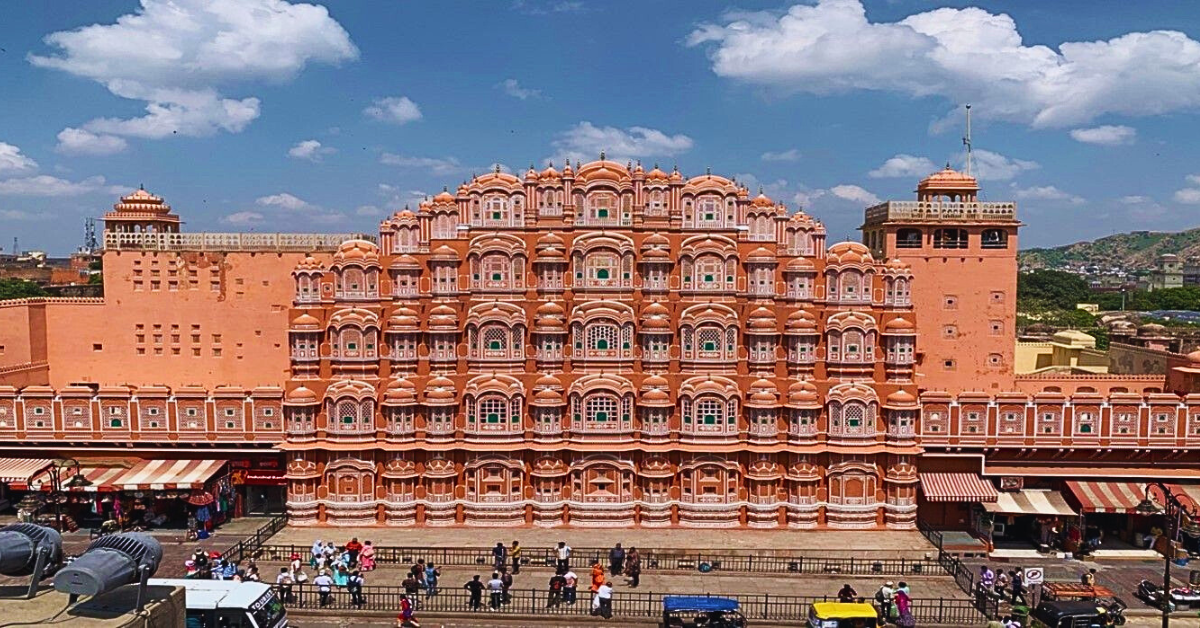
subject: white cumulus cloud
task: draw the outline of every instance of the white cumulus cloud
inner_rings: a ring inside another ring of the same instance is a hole
[[[58,143],[55,149],[61,153],[69,155],[88,155],[93,156],[108,155],[122,152],[127,149],[128,145],[125,139],[113,135],[92,133],[86,130],[67,127],[57,135]]]
[[[251,211],[241,211],[224,216],[220,221],[228,224],[238,226],[250,226],[259,224],[264,222],[265,218],[263,214]]]
[[[977,149],[972,152],[972,175],[981,180],[1010,180],[1022,172],[1039,169],[1041,165],[1034,161],[1011,158],[1001,154],[985,150]],[[960,161],[965,162],[965,154],[960,155]]]
[[[266,207],[271,207],[297,211],[315,209],[316,206],[287,192],[260,197],[255,200],[256,204]]]
[[[870,22],[861,0],[818,0],[815,5],[797,3],[782,14],[769,12],[730,13],[719,23],[699,26],[687,39],[688,45],[708,47],[713,71],[719,76],[791,92],[825,94],[863,90],[889,91],[917,98],[937,96],[951,103],[974,103],[977,115],[1044,128],[1085,124],[1105,114],[1146,116],[1200,107],[1200,43],[1179,31],[1130,32],[1107,40],[1059,43],[1055,46],[1025,44],[1012,17],[976,8],[941,8],[914,14],[895,22]]]
[[[1025,188],[1014,188],[1013,193],[1018,199],[1027,200],[1053,201],[1064,202],[1076,205],[1082,204],[1086,201],[1082,197],[1063,191],[1052,185],[1048,186],[1036,186]]]
[[[33,159],[21,153],[21,149],[14,145],[0,142],[0,175],[29,172],[37,169],[38,165]]]
[[[1200,204],[1200,189],[1194,188],[1186,188],[1178,190],[1174,194],[1174,200],[1177,202],[1187,204]]]
[[[385,152],[380,155],[380,163],[403,168],[424,169],[433,174],[442,175],[457,173],[465,169],[457,159],[452,157],[440,158],[412,156],[407,156]]]
[[[1186,175],[1186,180],[1193,184],[1200,185],[1200,174]]]
[[[930,159],[906,154],[897,154],[887,160],[879,167],[869,172],[868,176],[875,178],[914,177],[923,177],[937,170],[936,164]]]
[[[507,95],[521,100],[540,97],[542,91],[535,89],[522,87],[516,78],[508,78],[498,85]]]
[[[367,116],[377,120],[401,125],[421,119],[423,115],[416,103],[406,97],[385,97],[375,99],[372,105],[365,108],[362,112]]]
[[[880,199],[874,194],[857,185],[845,184],[829,187],[829,193],[839,198],[865,205],[874,205],[879,203]]]
[[[238,133],[261,114],[258,97],[226,98],[219,90],[226,86],[240,86],[257,81],[289,81],[310,63],[336,64],[358,58],[358,51],[343,27],[322,6],[274,0],[142,0],[136,12],[120,16],[112,24],[94,24],[45,36],[45,42],[54,52],[27,56],[34,66],[58,70],[95,81],[118,97],[145,102],[146,115],[130,119],[96,118],[79,127],[91,133],[149,138],[210,135],[220,131]]]
[[[644,157],[676,155],[690,150],[694,143],[690,137],[682,134],[670,135],[657,129],[635,126],[624,129],[610,126],[598,127],[586,120],[559,134],[552,144],[556,151],[555,160],[560,162],[566,159],[585,161],[597,159],[601,151],[606,152],[606,158],[613,160],[625,160]]]
[[[1078,142],[1109,146],[1131,144],[1136,140],[1136,130],[1132,127],[1117,125],[1104,125],[1099,127],[1074,129],[1070,131],[1070,136]]]
[[[797,149],[793,148],[788,150],[778,151],[768,151],[763,153],[760,157],[761,160],[766,161],[798,161],[801,157],[801,152]]]
[[[49,175],[38,175],[28,177],[0,180],[0,195],[42,197],[60,197],[77,196],[95,193],[118,194],[127,191],[126,187],[107,185],[106,180],[103,176],[94,176],[78,181],[71,181]]]
[[[308,161],[318,162],[322,160],[324,156],[335,153],[336,149],[324,146],[318,140],[304,140],[296,144],[289,149],[287,155],[292,158],[310,160]]]

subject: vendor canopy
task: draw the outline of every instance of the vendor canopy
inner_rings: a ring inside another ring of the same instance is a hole
[[[1058,491],[1031,489],[1027,489],[1019,491],[999,493],[996,503],[983,503],[984,509],[995,514],[1026,515],[1055,516],[1072,516],[1076,514],[1066,502],[1063,496]]]
[[[0,458],[0,483],[8,484],[12,489],[24,490],[32,480],[35,477],[50,467],[53,461],[49,459],[7,458]]]
[[[142,462],[109,482],[119,490],[129,491],[148,490],[201,489],[221,469],[225,461],[213,460],[155,460]]]
[[[1137,512],[1137,506],[1147,495],[1145,483],[1131,482],[1114,482],[1068,481],[1066,485],[1079,502],[1084,512],[1116,513],[1133,514]]]
[[[999,494],[990,481],[984,479],[976,473],[920,473],[919,477],[922,490],[927,500],[933,502],[955,502],[959,501],[991,503],[996,501]]]

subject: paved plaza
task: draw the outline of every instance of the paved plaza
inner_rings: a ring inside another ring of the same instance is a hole
[[[917,531],[783,530],[713,529],[591,528],[567,527],[545,528],[526,527],[508,528],[458,526],[445,528],[429,527],[400,528],[388,527],[300,527],[290,526],[270,539],[269,544],[309,546],[316,539],[331,540],[340,545],[356,536],[361,541],[369,539],[377,546],[420,547],[490,547],[501,541],[508,547],[514,539],[526,547],[547,548],[563,541],[576,548],[608,548],[619,542],[625,547],[692,549],[708,551],[731,550],[785,550],[806,556],[821,557],[902,558],[915,559],[937,556],[937,549]]]

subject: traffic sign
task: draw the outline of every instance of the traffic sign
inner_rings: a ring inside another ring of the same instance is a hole
[[[1044,580],[1044,571],[1041,567],[1024,568],[1024,580],[1026,585],[1041,584]]]

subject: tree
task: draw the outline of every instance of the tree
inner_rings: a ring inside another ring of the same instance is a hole
[[[1078,303],[1089,302],[1093,296],[1086,281],[1080,276],[1067,272],[1042,269],[1018,275],[1018,301],[1037,301],[1063,310],[1074,310]]]
[[[41,287],[34,283],[23,279],[13,279],[0,279],[0,300],[14,299],[46,296],[46,292]]]

